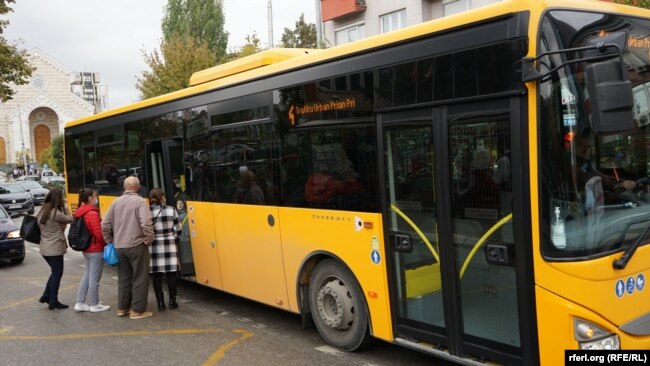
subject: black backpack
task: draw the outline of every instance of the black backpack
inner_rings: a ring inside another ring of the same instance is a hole
[[[70,226],[67,238],[69,246],[76,251],[83,251],[87,249],[90,245],[92,241],[92,236],[87,227],[84,220],[83,216],[74,219]]]

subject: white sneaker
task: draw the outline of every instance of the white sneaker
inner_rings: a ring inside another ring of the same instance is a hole
[[[88,304],[79,302],[77,302],[74,307],[74,310],[80,312],[87,311],[91,310],[91,308]]]
[[[93,305],[89,307],[90,312],[99,312],[106,311],[110,309],[110,307],[109,305],[105,305],[101,303],[96,304],[98,305]]]

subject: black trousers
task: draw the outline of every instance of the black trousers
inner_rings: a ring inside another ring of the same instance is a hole
[[[177,295],[177,277],[178,271],[172,272],[165,272],[167,273],[159,272],[152,273],[154,293],[155,292],[158,301],[162,301],[163,288],[162,287],[163,277],[166,276],[167,283],[169,295],[170,298],[175,298]]]

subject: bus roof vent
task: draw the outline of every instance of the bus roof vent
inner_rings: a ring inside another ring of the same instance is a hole
[[[320,51],[315,49],[297,48],[275,48],[244,57],[233,61],[194,73],[190,79],[190,86],[194,86],[223,78],[251,70],[284,61],[296,57]]]

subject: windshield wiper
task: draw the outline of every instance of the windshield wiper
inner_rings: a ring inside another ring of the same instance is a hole
[[[621,258],[614,261],[613,264],[614,269],[620,270],[625,268],[631,259],[634,254],[636,250],[640,245],[642,240],[650,229],[650,223],[645,226],[645,227],[641,234],[637,237],[633,244],[627,247]],[[619,242],[623,242],[625,235],[629,229],[630,226],[642,223],[650,220],[650,218],[646,218],[635,222],[627,223],[626,226],[621,235]]]

